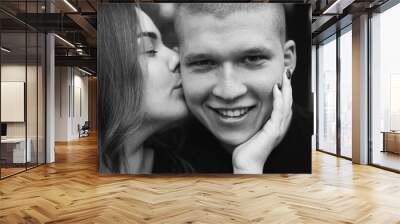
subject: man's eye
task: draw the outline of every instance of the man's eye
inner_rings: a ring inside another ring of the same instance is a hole
[[[202,69],[203,68],[209,68],[215,65],[215,64],[216,63],[211,60],[200,60],[202,61],[198,61],[190,62],[189,65],[190,67]]]
[[[247,56],[243,58],[243,63],[247,65],[250,65],[255,66],[263,64],[267,59],[267,57],[260,55],[255,55],[253,56]]]
[[[157,54],[157,51],[155,50],[149,50],[145,52],[148,56],[153,57]]]

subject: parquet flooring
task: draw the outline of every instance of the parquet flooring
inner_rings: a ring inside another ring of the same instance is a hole
[[[1,168],[1,173],[2,177],[6,177],[11,175],[25,170],[25,167],[21,168],[23,167],[19,168],[20,167],[16,168],[7,168],[9,167],[5,168],[3,168],[5,167]]]
[[[0,223],[374,223],[400,223],[400,175],[369,166],[354,165],[349,161],[318,152],[313,152],[313,175],[307,175],[223,176],[217,175],[182,177],[184,176],[166,176],[162,177],[144,176],[101,176],[96,173],[96,142],[93,136],[65,144],[56,144],[56,163],[42,166],[0,181]]]

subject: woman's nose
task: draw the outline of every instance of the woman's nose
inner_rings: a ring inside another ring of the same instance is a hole
[[[169,60],[168,65],[168,66],[170,70],[171,71],[175,72],[179,72],[179,68],[180,64],[179,61],[179,57],[178,53],[172,50],[170,50],[170,54],[168,60]]]

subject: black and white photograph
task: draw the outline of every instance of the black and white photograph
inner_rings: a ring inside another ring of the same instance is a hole
[[[103,174],[241,174],[294,173],[311,173],[311,137],[313,133],[313,106],[311,88],[311,15],[310,6],[305,4],[258,3],[197,3],[102,3],[98,5],[97,25],[98,109],[98,172]]]

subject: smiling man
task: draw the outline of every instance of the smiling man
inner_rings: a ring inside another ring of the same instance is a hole
[[[274,103],[274,87],[283,85],[282,74],[288,73],[289,79],[296,66],[296,50],[294,41],[286,39],[285,14],[282,4],[248,3],[196,3],[179,5],[175,24],[179,39],[182,77],[184,93],[187,104],[194,116],[217,138],[219,143],[211,147],[205,146],[209,150],[224,150],[232,157],[236,148],[250,139],[259,132],[271,117]],[[290,95],[290,103],[286,118],[288,122],[293,127]],[[206,149],[197,153],[207,156]],[[211,172],[223,172],[223,170],[211,169]],[[235,163],[235,157],[229,161]],[[198,168],[202,173],[202,164]],[[218,157],[224,157],[221,153]],[[265,167],[269,167],[266,162]]]

